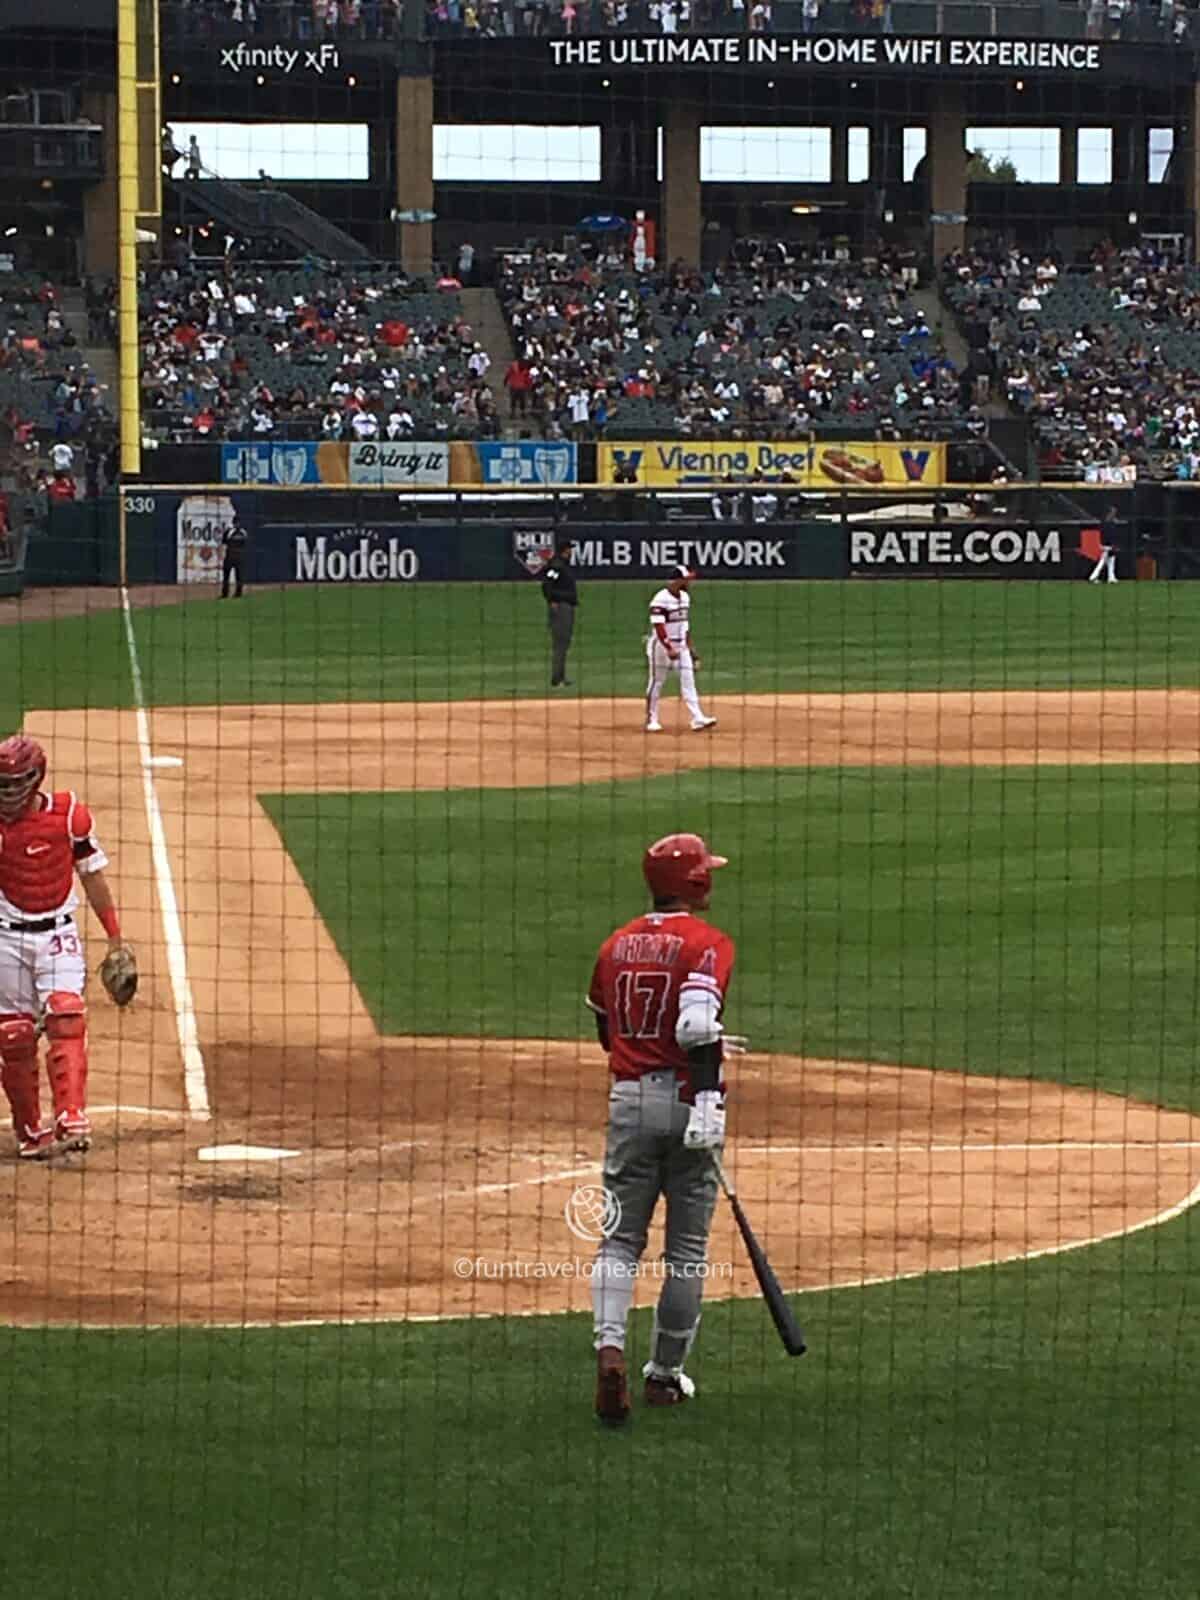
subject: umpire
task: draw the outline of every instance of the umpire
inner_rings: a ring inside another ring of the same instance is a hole
[[[566,676],[566,662],[572,639],[578,598],[576,577],[571,562],[572,540],[564,536],[556,542],[554,556],[543,575],[542,591],[548,607],[548,621],[551,637],[552,670],[551,687],[571,686]]]
[[[244,566],[248,536],[247,532],[235,513],[233,521],[225,529],[222,535],[223,559],[223,569],[221,599],[229,598],[231,583],[235,584],[234,597],[241,598],[244,593]]]

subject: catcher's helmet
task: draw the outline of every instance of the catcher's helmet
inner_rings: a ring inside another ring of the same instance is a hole
[[[37,742],[23,735],[15,735],[0,742],[0,820],[13,821],[22,815],[30,800],[40,787],[46,773],[47,763],[45,752]]]
[[[727,858],[711,853],[704,839],[697,834],[679,833],[661,838],[648,848],[643,859],[643,874],[654,900],[677,898],[694,905],[700,905],[706,902],[711,891],[711,870],[727,865]]]

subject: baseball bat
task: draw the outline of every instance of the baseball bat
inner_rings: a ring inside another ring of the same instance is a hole
[[[787,1354],[794,1357],[803,1355],[807,1348],[802,1330],[797,1323],[776,1276],[754,1232],[734,1187],[725,1173],[718,1150],[711,1152],[718,1180],[731,1206],[765,1302]]]

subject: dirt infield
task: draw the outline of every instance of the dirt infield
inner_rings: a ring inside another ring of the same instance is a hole
[[[1200,761],[1200,693],[1145,692],[748,698],[715,704],[723,723],[715,736],[641,734],[637,701],[544,701],[162,710],[150,716],[154,754],[183,764],[151,768],[181,913],[213,1120],[188,1119],[133,712],[34,713],[27,725],[50,746],[55,771],[97,807],[146,975],[137,1004],[125,1015],[94,1005],[93,1101],[100,1109],[97,1148],[75,1167],[0,1166],[0,1319],[106,1323],[236,1322],[582,1309],[592,1244],[574,1239],[562,1216],[572,1190],[597,1178],[607,1080],[598,1050],[572,1042],[381,1039],[298,874],[256,798],[263,792],[542,785],[706,768],[842,764]],[[739,1066],[731,1113],[731,1161],[785,1283],[810,1287],[1005,1259],[1126,1230],[1187,1202],[1200,1177],[1200,1119],[1081,1090],[904,1068],[752,1057]],[[723,1217],[713,1239],[714,1295],[755,1292],[741,1249]],[[209,1147],[248,1144],[296,1151],[289,1160],[208,1162]]]

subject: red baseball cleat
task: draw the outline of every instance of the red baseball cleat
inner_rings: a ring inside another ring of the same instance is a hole
[[[90,1148],[92,1131],[90,1122],[85,1111],[78,1108],[69,1108],[58,1115],[56,1124],[55,1135],[60,1146],[65,1150],[85,1152]]]
[[[626,1367],[623,1352],[616,1347],[604,1346],[597,1352],[597,1375],[595,1409],[598,1419],[607,1426],[620,1427],[628,1421],[631,1409]]]
[[[23,1129],[18,1137],[18,1160],[42,1161],[47,1159],[52,1155],[55,1145],[55,1131],[52,1127],[44,1126],[36,1130]]]
[[[644,1404],[654,1407],[681,1405],[694,1397],[696,1391],[694,1382],[683,1372],[670,1376],[662,1376],[655,1373],[651,1364],[647,1363],[642,1372],[645,1378],[644,1395]]]

